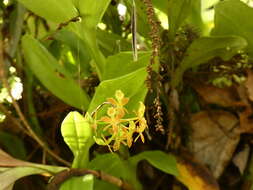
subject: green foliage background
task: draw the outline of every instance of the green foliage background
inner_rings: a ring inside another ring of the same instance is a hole
[[[131,32],[131,16],[133,8],[133,1],[127,0],[122,1],[100,0],[11,0],[1,2],[1,64],[0,71],[6,73],[1,75],[0,106],[2,125],[0,129],[0,143],[4,150],[16,158],[40,163],[41,156],[49,165],[56,165],[60,163],[52,154],[47,155],[45,147],[56,149],[59,157],[69,161],[74,160],[73,168],[87,168],[104,171],[129,182],[137,189],[143,188],[136,177],[137,163],[145,159],[153,166],[165,173],[178,176],[175,157],[157,149],[132,154],[131,150],[126,160],[119,155],[110,153],[104,154],[89,154],[94,151],[93,138],[80,135],[84,133],[88,135],[92,133],[89,124],[85,118],[77,112],[71,112],[65,125],[62,131],[62,138],[59,131],[60,123],[69,111],[77,110],[81,113],[91,113],[108,98],[114,96],[116,90],[121,90],[130,100],[126,110],[130,112],[138,109],[140,100],[150,106],[153,102],[154,94],[150,93],[147,99],[148,89],[145,80],[151,76],[156,81],[155,77],[146,71],[154,51],[152,40],[152,26],[150,26],[145,4],[139,0],[135,0],[137,16],[137,34]],[[171,69],[167,74],[169,86],[174,89],[182,89],[184,73],[190,70],[195,71],[214,58],[218,57],[226,61],[243,52],[252,62],[253,54],[253,24],[249,18],[253,17],[252,1],[228,0],[224,1],[214,0],[152,0],[156,15],[154,19],[158,19],[161,23],[159,30],[162,46],[153,68],[154,73],[159,74],[159,68],[161,64]],[[6,190],[18,179],[24,176],[46,172],[53,174],[64,169],[59,167],[54,171],[48,166],[44,164],[10,168],[3,167],[0,174],[0,179],[5,178],[0,184]],[[91,177],[84,180],[80,177],[67,181],[60,189],[80,189],[81,186],[87,189],[120,189]],[[177,40],[185,26],[195,29],[198,37],[178,43]],[[138,61],[133,61],[131,38],[136,35],[138,43]],[[53,111],[55,106],[59,108],[65,107],[62,112],[55,111],[49,118],[60,117],[54,122],[38,114]],[[8,92],[14,90],[17,83],[21,84],[22,98],[16,98]],[[120,16],[117,9],[118,3],[123,3],[127,9],[125,16]],[[166,102],[168,98],[162,94],[161,98],[166,110],[170,109]],[[180,46],[184,46],[179,59],[174,53]],[[102,108],[97,115],[98,118],[106,113],[106,109]],[[63,138],[73,153],[73,158],[65,143],[63,145]],[[41,179],[41,189],[46,188]],[[56,139],[51,143],[52,133]],[[110,169],[106,167],[114,163]],[[154,82],[155,90],[158,84]],[[17,130],[17,125],[23,128]],[[37,150],[39,145],[43,150]],[[12,127],[4,127],[14,124]],[[5,85],[6,80],[9,87]],[[19,110],[24,114],[20,115]],[[70,136],[70,140],[65,139]]]

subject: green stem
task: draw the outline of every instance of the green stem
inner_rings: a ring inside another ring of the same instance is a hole
[[[32,125],[34,130],[39,136],[43,136],[43,132],[42,131],[38,120],[36,111],[34,106],[33,97],[32,87],[33,85],[33,78],[32,74],[29,70],[28,67],[25,67],[26,78],[24,82],[25,85],[26,97],[28,107],[28,111],[29,119]]]

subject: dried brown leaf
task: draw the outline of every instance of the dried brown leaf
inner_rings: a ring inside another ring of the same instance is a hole
[[[250,150],[250,149],[249,145],[246,144],[243,149],[243,150],[236,154],[233,159],[233,164],[234,162],[235,166],[237,166],[241,174],[243,174],[247,164],[249,156]]]
[[[249,70],[247,72],[247,80],[245,81],[245,85],[247,89],[249,99],[252,101],[253,101],[253,71]]]
[[[18,159],[16,159],[12,157],[8,154],[2,150],[0,148],[0,167],[10,167],[25,166],[30,166],[32,165],[28,162],[23,161]]]
[[[246,105],[244,106],[249,106],[249,101],[248,97],[247,88],[243,85],[238,85],[240,86],[236,86],[236,91],[238,95],[240,100]]]
[[[231,159],[235,149],[238,143],[240,138],[239,127],[239,123],[237,118],[232,114],[228,112],[222,111],[214,111],[206,112],[208,111],[203,111],[192,115],[190,123],[192,128],[192,137],[191,135],[192,149],[195,157],[203,163],[209,166],[213,175],[217,178],[221,175],[226,166]]]
[[[180,175],[176,178],[180,181],[186,186],[187,186],[189,190],[219,190],[219,186],[216,180],[210,172],[205,166],[195,159],[189,155],[183,155],[183,157],[178,158],[177,161],[177,165]]]
[[[212,85],[204,84],[194,84],[193,87],[206,103],[211,104],[216,104],[224,107],[239,106],[244,106],[245,104],[239,100],[238,99],[237,94],[235,93],[233,88],[219,88]]]
[[[253,112],[252,108],[248,106],[243,112],[239,113],[240,123],[240,127],[241,133],[253,133],[253,120],[252,115],[253,117]]]

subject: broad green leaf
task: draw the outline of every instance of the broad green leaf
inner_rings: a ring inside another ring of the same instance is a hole
[[[202,14],[203,24],[205,31],[204,30],[202,34],[207,35],[211,34],[210,33],[210,31],[213,27],[214,15],[214,8],[219,1],[220,0],[202,0],[201,3],[202,3],[201,8],[202,6]]]
[[[82,23],[73,23],[69,24],[69,28],[79,36],[84,42],[88,48],[87,51],[88,49],[89,54],[91,57],[95,62],[94,66],[98,75],[98,76],[101,80],[101,76],[103,72],[103,70],[105,66],[105,58],[101,51],[100,51],[97,40],[96,31],[96,27],[89,28],[85,23],[81,22]]]
[[[102,79],[105,80],[116,78],[130,73],[135,71],[141,68],[145,67],[149,64],[151,52],[143,52],[138,54],[139,57],[137,61],[133,61],[133,56],[132,52],[121,52],[121,53],[111,56],[108,57],[106,63],[107,66],[106,67]]]
[[[0,173],[1,173],[11,168],[0,167]]]
[[[17,0],[21,3],[28,9],[40,16],[51,21],[61,23],[59,22],[64,22],[68,21],[73,18],[77,16],[78,16],[78,12],[71,0]]]
[[[98,155],[89,163],[88,168],[95,170],[100,170],[114,176],[116,176],[123,179],[123,176],[124,178],[126,174],[125,169],[120,159],[117,154],[112,153],[108,153],[106,154]],[[94,189],[99,190],[109,189],[112,190],[118,190],[120,189],[116,186],[107,182],[100,180],[95,180]]]
[[[210,9],[210,8],[219,2],[219,0],[203,0],[202,3],[202,10]]]
[[[73,177],[69,179],[62,184],[60,188],[60,190],[78,190],[82,189],[87,190],[93,190],[94,188],[93,189],[94,183],[94,176],[90,174],[86,175],[85,175],[81,177]]]
[[[10,46],[7,51],[8,51],[8,54],[12,57],[14,57],[17,50],[20,39],[22,35],[24,20],[25,15],[26,11],[25,7],[22,4],[18,3],[15,7],[13,14],[14,15],[10,17],[9,25],[10,23],[10,33],[11,37],[10,42]]]
[[[215,27],[212,32],[212,35],[237,35],[243,37],[247,40],[248,44],[247,50],[252,57],[253,55],[253,32],[252,27],[253,29],[253,24],[250,18],[253,18],[253,8],[250,7],[241,1],[237,0],[230,0],[226,1],[223,1],[216,5],[215,8],[215,17],[214,19]]]
[[[101,78],[105,64],[105,59],[103,55],[99,49],[97,42],[96,33],[96,29],[97,25],[101,20],[111,0],[102,0],[98,1],[88,0],[79,0],[78,7],[78,9],[82,18],[82,22],[81,23],[77,23],[70,25],[71,26],[73,31],[77,33],[85,42],[88,45],[90,54],[95,61],[95,65],[99,78]]]
[[[102,30],[98,29],[97,32],[97,40],[102,52],[106,55],[112,55],[121,51],[130,51],[132,50],[132,46],[130,42],[118,35],[114,33],[110,33],[107,31]],[[107,68],[107,65],[106,66]]]
[[[5,8],[4,1],[0,1],[0,10],[4,9]]]
[[[151,165],[164,172],[175,176],[179,175],[177,168],[177,162],[175,157],[174,156],[161,151],[145,151],[143,152],[138,154],[130,158],[129,160],[133,165],[137,165],[139,161],[143,160],[147,160]]]
[[[95,28],[97,25],[101,20],[107,8],[111,1],[112,0],[102,0],[98,1],[88,0],[79,0],[79,6],[78,6],[80,13],[84,20],[83,21],[88,28]]]
[[[74,160],[72,166],[74,168],[84,168],[86,167],[89,160],[89,149],[93,143],[93,139],[92,137],[93,135],[92,128],[87,117],[85,118],[79,113],[75,111],[73,111],[68,114],[63,121],[61,125],[61,132],[64,139],[64,140],[74,154]]]
[[[88,105],[89,105],[90,99],[88,96],[78,85],[72,78],[71,76],[55,59],[37,40],[30,36],[27,35],[22,38],[22,46],[24,51],[26,63],[27,63],[31,70],[46,88],[47,88],[55,95],[62,100],[70,105],[83,110],[87,109]]]
[[[170,1],[160,0],[152,0],[152,2],[154,6],[154,7],[158,9],[166,14],[167,14],[169,5],[168,6],[169,2]]]
[[[151,31],[151,27],[148,23],[147,16],[147,8],[143,1],[139,1],[135,0],[137,17],[137,33],[144,37],[148,39],[150,38],[149,32]],[[169,5],[167,4],[170,3],[166,0],[152,0],[152,3],[155,9],[158,9],[167,15],[168,13],[168,9]],[[132,8],[132,0],[128,1],[124,1],[124,2],[127,7],[129,13],[131,14]]]
[[[101,21],[103,23],[106,25],[106,30],[111,32],[112,34],[116,34],[120,36],[122,36],[123,29],[124,28],[120,27],[122,23],[121,19],[119,15],[118,8],[118,6],[109,5]]]
[[[6,188],[2,190],[13,190],[14,186],[14,182],[13,184],[11,184]]]
[[[76,62],[76,67],[79,63],[83,73],[84,72],[86,76],[87,75],[90,73],[90,65],[91,57],[88,50],[88,46],[74,33],[65,29],[62,30],[58,32],[54,35],[55,39],[56,39],[70,47],[71,50],[74,58],[75,58]]]
[[[97,190],[103,190],[107,189],[114,190],[120,190],[120,188],[115,185],[108,182],[97,179],[95,179],[94,182],[94,189]]]
[[[3,171],[5,172],[0,173],[0,185],[1,189],[4,189],[8,187],[16,181],[21,178],[27,176],[36,174],[40,174],[45,173],[45,170],[39,168],[31,167],[14,167],[16,168],[11,168],[7,170]]]
[[[94,176],[90,174],[86,175],[85,175],[82,180],[86,185],[85,184],[85,189],[90,190],[94,189],[93,188],[94,182]]]
[[[31,167],[40,169],[47,173],[54,174],[66,169],[68,168],[63,167],[53,166],[42,164],[38,164],[30,162],[23,161],[18,159],[14,158],[5,152],[0,149],[0,168],[5,167]]]
[[[21,159],[25,159],[26,157],[26,150],[23,141],[21,139],[14,135],[6,132],[0,131],[0,143],[11,155]]]
[[[73,5],[76,7],[78,7],[79,3],[79,0],[72,0]]]
[[[137,70],[136,71],[120,77],[108,80],[102,81],[97,88],[94,96],[88,110],[89,114],[91,112],[98,106],[102,103],[106,101],[107,98],[114,97],[116,90],[120,90],[124,93],[126,98],[127,97],[131,99],[130,100],[126,107],[130,113],[134,110],[136,110],[139,105],[138,101],[143,101],[147,92],[147,90],[144,84],[147,75],[146,68],[142,68]],[[98,112],[98,116],[99,116],[103,115],[105,110],[102,110]]]
[[[135,1],[136,6],[137,20],[137,33],[146,38],[150,38],[149,31],[150,33],[150,27],[147,23],[149,22],[147,20],[146,7],[143,2],[144,1]],[[126,1],[124,2],[127,7],[127,8],[129,12],[130,13],[132,9],[132,0],[128,1]]]
[[[176,33],[179,28],[183,23],[189,14],[191,10],[192,6],[192,0],[180,0],[182,1],[174,0],[170,0],[169,3],[168,15],[169,21],[169,36],[171,40],[173,39]]]
[[[0,185],[1,189],[4,189],[8,187],[16,181],[21,178],[27,176],[37,174],[51,174],[59,172],[64,169],[63,168],[54,166],[50,166],[37,164],[31,164],[34,166],[22,166],[5,169],[4,171],[0,173]]]
[[[88,167],[89,168],[95,170],[100,170],[111,175],[124,178],[126,177],[126,173],[124,171],[124,166],[122,161],[119,156],[115,153],[109,153],[105,154],[97,155],[94,159],[89,162]]]
[[[42,129],[39,123],[38,116],[37,118],[37,113],[35,108],[34,95],[34,84],[35,84],[34,80],[35,78],[29,67],[25,67],[23,68],[26,77],[23,79],[22,83],[27,85],[24,85],[24,92],[22,93],[26,94],[27,110],[27,114],[29,115],[29,119],[28,117],[31,126],[34,131],[38,136],[42,137],[43,135]],[[20,59],[20,64],[21,66],[22,62]],[[21,142],[24,143],[24,141]],[[24,158],[25,160],[25,157]]]
[[[193,42],[187,50],[184,58],[177,69],[176,70],[174,75],[172,79],[172,85],[175,87],[179,84],[182,78],[183,73],[188,69],[205,63],[209,60],[215,57],[220,57],[225,60],[229,59],[233,56],[238,53],[239,50],[241,50],[247,46],[247,43],[245,39],[237,36],[219,36],[215,37],[203,37],[198,39]]]
[[[29,162],[31,167],[38,168],[44,170],[44,174],[46,171],[46,173],[51,174],[55,174],[67,169],[66,167],[55,166],[51,165],[39,164]]]
[[[202,8],[201,10],[202,5],[200,4],[202,4],[202,0],[192,0],[191,12],[190,13],[186,21],[186,23],[187,23],[191,26],[192,26],[198,30],[200,31],[198,32],[202,32],[204,24],[203,23],[202,16],[201,12],[202,14]]]
[[[136,168],[131,165],[127,160],[123,160],[116,154],[112,153],[109,153],[105,154],[99,155],[89,163],[88,168],[95,170],[100,170],[113,176],[123,179],[127,181],[134,186],[136,190],[140,190],[141,186],[138,181],[136,175]],[[95,188],[93,188],[97,190],[112,189],[120,189],[114,185],[108,183],[103,181],[96,180],[95,183]]]

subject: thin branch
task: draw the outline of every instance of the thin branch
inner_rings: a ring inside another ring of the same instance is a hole
[[[47,152],[54,158],[65,165],[70,166],[70,163],[60,157],[47,147],[47,146],[40,138],[32,129],[21,110],[17,102],[14,98],[11,93],[11,89],[8,82],[5,72],[4,61],[4,54],[3,41],[1,41],[0,44],[0,78],[2,81],[3,82],[3,86],[7,89],[8,93],[11,98],[13,105],[20,119],[28,133],[30,137],[31,137]],[[2,105],[1,108],[3,108]]]
[[[44,40],[52,40],[54,37],[53,36],[62,29],[68,26],[70,23],[75,22],[80,22],[81,20],[81,16],[77,16],[73,18],[68,21],[64,22],[59,24],[55,31],[50,35],[45,38]]]
[[[50,190],[59,190],[60,187],[62,183],[69,179],[73,177],[78,177],[83,176],[88,174],[92,174],[94,176],[99,179],[115,185],[123,190],[134,190],[132,186],[126,182],[114,176],[108,174],[101,171],[92,170],[86,169],[77,169],[71,168],[73,169],[69,169],[62,171],[55,175],[51,182],[48,186],[47,189]]]
[[[9,118],[10,118],[12,122],[22,130],[22,133],[23,131],[26,135],[30,136],[30,135],[24,128],[18,119],[12,116],[11,112],[2,104],[0,102],[0,111]]]

